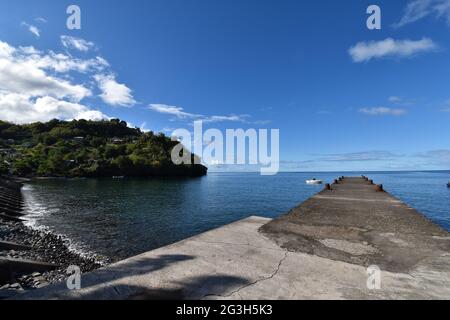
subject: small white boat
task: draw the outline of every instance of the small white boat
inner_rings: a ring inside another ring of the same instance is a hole
[[[323,181],[322,180],[318,180],[314,178],[315,179],[310,180],[306,180],[306,184],[311,185],[319,185],[323,183]]]
[[[124,176],[114,176],[111,178],[116,179],[123,179],[126,177]]]

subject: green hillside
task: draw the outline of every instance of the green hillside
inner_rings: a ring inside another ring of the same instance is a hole
[[[55,120],[45,123],[37,123],[22,125],[17,125],[6,122],[0,120],[0,174],[10,174],[23,177],[100,177],[123,176],[201,176],[207,174],[207,168],[201,165],[174,165],[171,160],[171,150],[179,143],[172,141],[163,134],[145,133],[136,128],[129,128],[126,122],[116,119],[108,121],[97,121],[75,120],[70,122]]]

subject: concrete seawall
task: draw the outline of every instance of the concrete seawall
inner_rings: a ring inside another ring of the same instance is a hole
[[[381,192],[363,178],[345,178],[305,202],[287,214],[275,220],[258,217],[251,217],[159,249],[136,256],[82,276],[82,290],[69,291],[64,283],[33,291],[16,298],[21,299],[450,299],[450,234],[407,205],[385,192]],[[381,288],[367,288],[367,266],[377,265],[381,271]]]
[[[20,217],[22,214],[23,201],[21,193],[21,189],[22,185],[20,183],[10,180],[0,178],[0,220],[13,221],[21,221]]]

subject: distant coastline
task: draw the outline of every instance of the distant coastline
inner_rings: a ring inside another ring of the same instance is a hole
[[[307,171],[303,171],[293,170],[295,171],[279,170],[279,174],[293,173],[308,174],[312,174],[316,173],[321,174],[334,174],[353,173],[359,175],[363,173],[409,173],[407,172],[414,173],[423,172],[450,173],[450,169],[436,169],[434,170],[325,170]],[[255,170],[256,171],[241,171],[237,170],[233,171],[229,170],[230,171],[224,170],[208,170],[208,173],[251,173],[260,174],[260,172]]]

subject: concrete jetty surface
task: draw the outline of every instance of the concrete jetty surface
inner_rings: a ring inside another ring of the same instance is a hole
[[[376,187],[361,178],[347,178],[331,186],[332,190],[324,190],[285,215],[274,220],[258,217],[251,217],[159,249],[136,256],[82,276],[81,281],[82,290],[68,290],[64,283],[26,293],[16,299],[363,299],[450,299],[450,234],[407,205],[385,192],[376,191]],[[367,268],[375,264],[381,270],[379,289],[369,286]]]

